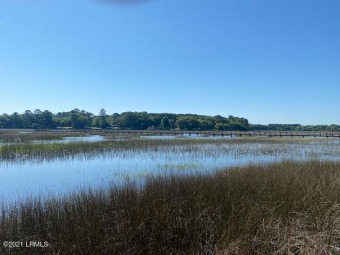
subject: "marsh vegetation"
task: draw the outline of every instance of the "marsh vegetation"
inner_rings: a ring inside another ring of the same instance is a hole
[[[1,254],[340,254],[340,249],[340,154],[339,141],[330,139],[250,138],[222,138],[218,139],[196,138],[150,138],[112,136],[100,139],[89,140],[80,134],[66,142],[63,136],[39,133],[1,134],[0,155],[0,166],[2,203],[0,221],[0,240],[10,240],[25,243],[33,240],[50,243],[46,248],[1,248]],[[14,186],[17,194],[10,196]],[[53,188],[48,190],[43,184]]]
[[[13,207],[7,212],[3,211],[0,221],[0,240],[18,240],[22,241],[39,240],[47,241],[50,245],[46,250],[41,248],[26,250],[26,254],[61,254],[219,254],[338,254],[340,234],[339,222],[340,212],[339,204],[340,192],[340,163],[322,162],[296,163],[284,162],[265,166],[234,167],[208,175],[177,176],[167,177],[148,177],[142,190],[130,182],[121,188],[112,187],[104,190],[83,191],[59,198],[50,199],[46,201],[28,200]],[[20,252],[20,249],[12,249],[13,252]]]

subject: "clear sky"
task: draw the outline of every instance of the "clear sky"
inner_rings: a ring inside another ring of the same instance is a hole
[[[24,110],[46,109],[54,112],[71,110],[75,108],[83,109],[97,114],[102,107],[109,113],[131,111],[186,113],[245,117],[252,123],[340,124],[340,0],[176,0],[124,0],[131,4],[120,4],[116,1],[102,0],[0,0],[0,113],[24,112]]]

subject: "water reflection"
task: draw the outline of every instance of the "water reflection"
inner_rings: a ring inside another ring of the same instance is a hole
[[[225,143],[195,144],[175,146],[164,146],[152,147],[144,149],[108,150],[96,153],[72,155],[57,158],[34,160],[25,160],[0,163],[0,200],[13,201],[31,196],[45,196],[66,194],[82,187],[96,187],[108,185],[111,181],[119,186],[128,178],[134,180],[139,180],[148,175],[157,174],[188,174],[200,172],[209,172],[231,166],[240,166],[250,164],[263,164],[285,160],[340,160],[339,141],[313,141],[298,143]],[[105,138],[98,136],[92,136],[88,138],[101,140]],[[67,140],[74,141],[74,137]]]
[[[60,140],[45,141],[41,140],[35,140],[32,142],[38,144],[42,144],[61,143],[69,143],[88,142],[98,142],[102,141],[107,140],[104,136],[100,135],[89,135],[87,136],[77,136],[73,137],[73,136],[68,137],[64,137]]]

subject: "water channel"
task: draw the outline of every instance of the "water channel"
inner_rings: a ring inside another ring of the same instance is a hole
[[[180,174],[209,173],[213,171],[234,166],[241,166],[249,164],[264,164],[286,160],[340,160],[340,143],[336,140],[311,140],[307,142],[287,143],[278,142],[262,143],[251,142],[233,143],[213,143],[217,138],[212,138],[211,143],[182,145],[151,148],[137,150],[133,149],[124,151],[114,150],[101,153],[95,153],[89,157],[85,155],[78,155],[74,157],[67,157],[36,161],[32,160],[13,162],[0,162],[0,200],[11,202],[30,197],[46,197],[57,195],[64,195],[82,188],[93,187],[91,188],[104,187],[111,184],[120,185],[126,182],[126,180],[141,182],[145,176],[161,174]],[[67,137],[62,140],[46,142],[97,142],[106,139],[101,136],[88,136],[86,137]],[[134,139],[180,139],[177,137],[146,137]],[[180,138],[184,139],[197,139],[195,138]],[[231,139],[226,137],[220,139]]]

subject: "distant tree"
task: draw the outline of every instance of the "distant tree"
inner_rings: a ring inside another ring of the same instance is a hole
[[[18,112],[15,112],[10,116],[12,124],[12,128],[23,128],[23,121],[21,117]]]
[[[42,111],[40,109],[36,109],[35,111],[34,109],[34,122],[32,126],[34,127],[32,128],[41,128],[42,126]]]
[[[91,126],[91,118],[92,114],[85,111],[84,110],[80,111],[79,109],[75,108],[67,114],[65,114],[69,116],[70,124],[73,128],[81,129],[86,127]]]
[[[121,121],[121,124],[125,124],[126,125],[122,128],[133,129],[138,129],[138,118],[136,113],[130,112],[123,112],[120,117],[124,119],[124,121]]]
[[[327,132],[328,131],[339,131],[339,126],[334,124],[332,124],[326,127]]]
[[[169,119],[170,127],[172,129],[176,128],[175,127],[175,120],[173,119]]]
[[[155,118],[150,116],[147,112],[139,112],[141,113],[136,113],[137,117],[136,127],[137,129],[144,130],[150,128],[154,128],[155,126],[154,120]]]
[[[9,115],[8,114],[4,114],[0,116],[0,127],[3,128],[12,128],[12,121]]]
[[[117,113],[113,113],[115,114],[112,114],[110,119],[109,120],[109,124],[114,127],[118,127],[117,122],[118,121],[116,121],[118,117],[119,117],[121,116]]]
[[[99,112],[99,123],[98,123],[100,128],[105,128],[109,126],[109,122],[108,124],[106,117],[107,119],[107,114],[105,109],[102,108]]]
[[[261,130],[269,130],[269,129],[268,125],[256,124],[254,124],[250,126],[250,130],[256,130],[260,131]]]
[[[215,123],[221,123],[225,122],[225,118],[219,115],[215,115],[217,116],[214,116]]]
[[[200,124],[200,129],[203,130],[210,130],[214,129],[215,124],[213,120],[208,118],[204,118],[199,120]]]
[[[170,122],[167,116],[164,116],[161,120],[161,128],[165,129],[166,130],[170,129],[171,127]]]
[[[161,115],[163,114],[154,114],[150,113],[149,115],[148,113],[148,117],[150,121],[149,124],[150,124],[155,127],[161,127],[161,120],[164,116]]]
[[[89,117],[88,117],[85,115],[80,115],[77,121],[77,128],[81,128],[79,129],[85,128],[89,126],[90,126],[90,121]]]
[[[180,117],[176,120],[176,127],[182,130],[192,130],[199,129],[200,124],[198,120],[194,117],[184,116]]]
[[[101,110],[100,108],[99,115],[101,117],[106,117],[107,115],[106,110],[102,108]]]
[[[116,113],[109,116],[105,109],[101,108],[98,116],[86,111],[75,108],[68,112],[60,112],[54,114],[47,110],[43,111],[37,109],[32,112],[28,110],[21,114],[16,112],[10,115],[6,114],[0,115],[0,128],[50,128],[58,126],[65,127],[83,128],[92,126],[105,128],[111,125],[117,127],[124,129],[155,129],[159,128],[166,129],[171,129],[175,128],[189,130],[210,130],[214,129],[225,130],[252,130],[256,129],[289,130],[327,130],[331,131],[340,130],[340,127],[336,125],[303,126],[295,124],[281,124],[259,125],[250,125],[247,119],[237,117],[230,115],[227,118],[220,115],[213,116],[215,117],[193,114],[154,113],[140,112],[124,112],[120,114]]]
[[[23,124],[24,128],[31,128],[34,122],[34,117],[33,113],[29,110],[26,110],[23,115],[22,117],[23,121]]]
[[[123,129],[127,128],[127,123],[125,118],[120,116],[115,119],[115,123],[117,127]]]
[[[231,121],[231,122],[227,124],[228,128],[227,130],[231,130],[246,131],[247,129],[247,128],[244,124],[237,121]]]
[[[63,117],[59,118],[59,126],[62,127],[68,127],[72,126],[72,123],[70,117]]]
[[[43,113],[42,112],[40,109],[35,109],[34,112],[35,115],[39,115]]]
[[[46,110],[45,111],[41,113],[40,119],[40,123],[42,128],[51,128],[55,127],[54,123],[53,122],[53,115],[50,111]]]
[[[92,126],[95,127],[100,128],[100,118],[98,117],[94,117],[92,121]]]
[[[73,111],[70,112],[69,117],[70,115],[69,119],[70,117],[71,126],[74,128],[79,128],[78,117],[79,119],[79,114],[78,112],[73,110]]]
[[[230,128],[228,124],[224,123],[216,123],[214,128],[217,130],[230,130]]]

